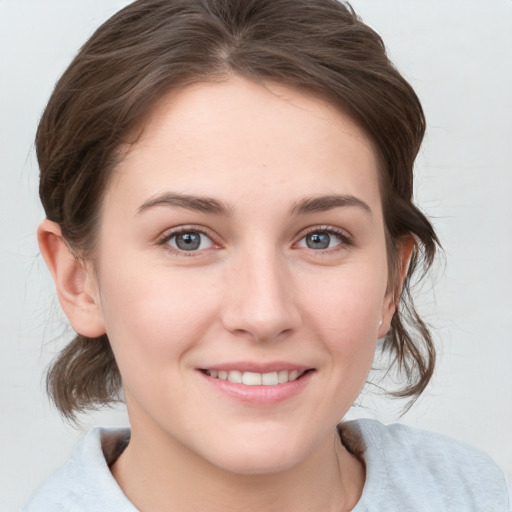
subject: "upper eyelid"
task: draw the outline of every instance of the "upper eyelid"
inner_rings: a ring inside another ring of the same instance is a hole
[[[216,240],[214,236],[210,235],[209,230],[203,227],[190,225],[181,225],[163,231],[161,235],[156,238],[155,245],[159,248],[179,258],[194,258],[198,261],[202,261],[202,258],[212,254],[211,251],[221,249],[222,247]],[[188,232],[196,232],[209,238],[213,246],[197,250],[184,250],[174,246],[168,242],[181,233],[186,233]]]
[[[191,224],[189,225],[181,225],[171,228],[169,228],[162,232],[156,239],[158,244],[164,244],[170,240],[174,236],[188,232],[198,232],[210,238],[215,245],[220,245],[219,239],[220,237],[212,230],[204,226]],[[346,242],[351,242],[353,238],[352,234],[345,229],[329,225],[314,225],[302,229],[294,238],[295,239],[294,244],[301,240],[309,234],[317,232],[325,232],[332,233],[342,238]]]
[[[182,233],[193,232],[197,232],[206,236],[212,240],[216,244],[217,244],[215,235],[209,229],[202,226],[190,225],[181,225],[173,228],[169,228],[162,232],[157,238],[157,243],[161,244],[165,243],[171,239],[175,236]]]
[[[317,227],[312,227],[307,230],[300,233],[293,245],[298,247],[296,249],[304,250],[311,254],[313,254],[318,257],[338,254],[342,251],[346,251],[353,248],[356,245],[351,234],[343,229],[330,226],[324,226],[320,227],[316,226]],[[339,238],[340,242],[333,247],[322,249],[315,249],[299,246],[300,242],[308,235],[314,233],[320,233],[322,232],[332,234]]]
[[[315,225],[317,226],[312,226],[308,228],[302,229],[297,236],[299,240],[311,233],[320,232],[324,232],[333,233],[349,240],[353,238],[352,234],[345,229],[340,228],[329,225]]]

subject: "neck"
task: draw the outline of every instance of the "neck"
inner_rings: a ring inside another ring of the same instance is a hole
[[[156,432],[141,437],[137,428],[132,425],[132,435],[129,445],[112,467],[112,473],[125,494],[141,512],[156,512],[172,510],[179,512],[190,512],[200,510],[207,512],[234,512],[240,510],[274,512],[285,510],[330,512],[353,509],[361,494],[365,477],[363,464],[344,449],[336,432],[305,460],[288,469],[270,474],[239,474],[219,468],[195,454],[179,443],[164,434]]]

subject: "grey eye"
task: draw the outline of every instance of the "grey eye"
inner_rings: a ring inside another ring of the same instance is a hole
[[[197,251],[197,250],[210,248],[213,244],[210,238],[204,234],[196,231],[187,231],[174,235],[169,239],[167,243],[171,246],[182,251]]]
[[[319,232],[315,233],[308,234],[305,238],[306,246],[311,249],[325,249],[329,247],[331,240],[331,236],[326,232]]]
[[[321,230],[317,231],[313,231],[304,236],[299,242],[297,246],[304,248],[316,250],[323,250],[330,249],[343,244],[347,244],[347,242],[342,235],[330,230]]]

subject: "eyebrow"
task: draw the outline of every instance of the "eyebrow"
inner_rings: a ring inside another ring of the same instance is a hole
[[[231,208],[212,198],[193,195],[184,194],[169,192],[157,195],[144,202],[137,210],[138,214],[157,206],[164,206],[179,207],[200,212],[227,216],[231,216],[233,212]]]
[[[210,197],[176,193],[174,192],[167,192],[157,195],[144,202],[137,210],[137,214],[141,213],[156,206],[164,206],[179,207],[201,212],[224,216],[232,216],[234,209],[217,200]],[[363,200],[351,195],[326,195],[322,196],[306,197],[296,202],[290,210],[290,215],[302,215],[326,211],[336,208],[343,207],[357,207],[372,215],[371,209]]]
[[[372,211],[368,204],[353,195],[327,195],[325,196],[305,197],[294,204],[290,212],[292,214],[308,214],[326,211],[340,207],[358,207],[371,215]]]

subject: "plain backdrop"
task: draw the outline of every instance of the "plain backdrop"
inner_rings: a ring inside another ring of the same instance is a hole
[[[387,422],[397,421],[448,434],[489,452],[510,475],[512,467],[512,1],[508,0],[352,0],[354,9],[383,36],[393,61],[415,88],[424,106],[429,128],[417,165],[416,200],[433,221],[445,248],[445,264],[438,266],[417,297],[426,320],[433,326],[439,353],[439,363],[434,380],[418,403],[400,419],[400,403],[366,392],[349,416],[372,416]],[[127,424],[122,407],[85,416],[79,429],[65,424],[49,404],[44,391],[44,370],[50,360],[71,336],[56,301],[53,286],[37,248],[35,233],[43,214],[37,198],[38,171],[32,143],[38,120],[55,82],[78,49],[97,26],[127,2],[119,0],[0,0],[0,301],[0,511],[17,511],[34,488],[66,460],[74,444],[90,426]]]

